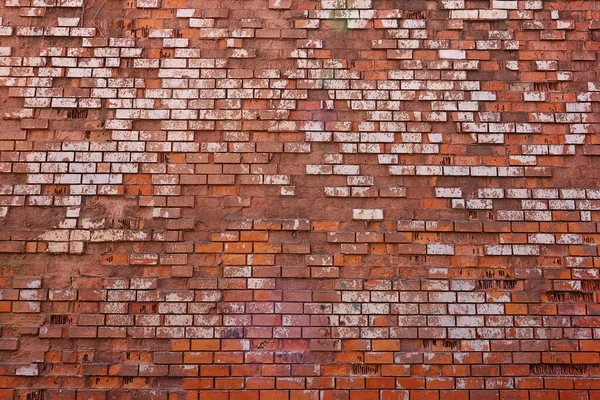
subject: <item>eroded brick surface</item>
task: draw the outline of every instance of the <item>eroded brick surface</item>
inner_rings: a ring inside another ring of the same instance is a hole
[[[489,0],[124,0],[5,0],[0,13],[0,399],[53,400],[151,399],[156,400],[406,400],[411,399],[600,400],[599,214],[600,12],[595,1]]]

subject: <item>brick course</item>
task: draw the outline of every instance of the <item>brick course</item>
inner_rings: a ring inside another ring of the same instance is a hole
[[[600,196],[597,157],[600,153],[600,7],[594,0],[560,1],[524,0],[3,0],[0,17],[0,400],[431,400],[600,400]]]

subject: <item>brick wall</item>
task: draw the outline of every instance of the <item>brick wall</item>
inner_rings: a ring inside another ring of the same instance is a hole
[[[600,196],[598,156],[600,152],[600,4],[590,0],[2,0],[0,20],[0,400],[600,400]]]

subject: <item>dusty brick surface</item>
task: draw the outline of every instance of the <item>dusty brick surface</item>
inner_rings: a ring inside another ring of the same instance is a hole
[[[552,1],[532,0],[2,0],[0,14],[0,400],[479,400],[600,400],[600,226],[600,138],[600,6],[593,0]]]

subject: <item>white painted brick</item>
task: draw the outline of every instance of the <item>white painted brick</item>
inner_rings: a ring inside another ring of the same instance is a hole
[[[467,199],[466,202],[466,207],[469,209],[491,209],[493,208],[493,204],[491,199]]]
[[[552,221],[552,215],[550,211],[526,211],[524,212],[525,220],[528,221],[542,222],[547,222]]]
[[[539,234],[529,234],[528,237],[528,243],[537,244],[554,244],[555,242],[555,238],[553,234],[537,233]]]
[[[476,101],[495,101],[496,99],[496,94],[491,92],[485,91],[477,91],[471,93],[471,100]]]
[[[441,4],[443,9],[463,9],[465,8],[465,4],[464,0],[441,0]]]
[[[306,165],[306,174],[309,175],[328,175],[332,174],[332,166],[330,165]]]
[[[458,198],[462,197],[462,190],[459,188],[446,188],[436,187],[435,190],[435,195],[436,197],[447,198]]]
[[[497,220],[502,221],[523,221],[524,219],[524,215],[523,211],[501,210],[496,211],[497,216]]]
[[[511,245],[485,245],[485,254],[488,255],[494,256],[495,255],[499,256],[506,255],[512,255],[512,249]]]
[[[423,166],[416,166],[415,171],[416,169],[416,175],[424,175],[428,176],[433,175],[441,175],[443,174],[443,170],[441,166],[425,165]]]
[[[539,246],[535,245],[512,245],[513,249],[512,250],[514,255],[529,256],[536,256],[540,254],[540,251]]]
[[[559,244],[582,244],[583,242],[582,235],[580,234],[557,234],[556,237],[556,243]]]
[[[463,50],[439,50],[439,57],[443,59],[466,59],[466,52]]]
[[[428,243],[427,246],[427,254],[436,255],[454,255],[454,245],[450,244],[432,243]]]
[[[494,19],[502,20],[506,20],[508,17],[508,11],[504,10],[489,10],[481,9],[483,10],[479,10],[479,18],[485,20],[489,19],[496,20]]]
[[[394,143],[394,133],[390,132],[370,133],[366,133],[362,132],[364,133],[360,133],[360,142],[381,143]]]
[[[475,167],[470,167],[470,171],[472,176],[497,176],[498,172],[496,167],[478,166],[473,166]]]
[[[358,220],[383,220],[383,210],[381,209],[353,209],[353,219]]]
[[[360,166],[358,165],[334,165],[333,168],[333,174],[338,175],[356,175],[360,174]]]
[[[517,9],[518,7],[518,1],[516,0],[493,0],[492,3],[492,8],[499,9]]]
[[[470,172],[470,170],[468,166],[444,166],[443,169],[443,173],[444,175],[455,176],[468,176]]]
[[[478,198],[499,199],[504,198],[504,190],[501,188],[480,188],[482,189],[478,189]]]
[[[349,197],[350,195],[350,188],[348,187],[326,187],[325,186],[324,191],[325,196],[330,197]]]

